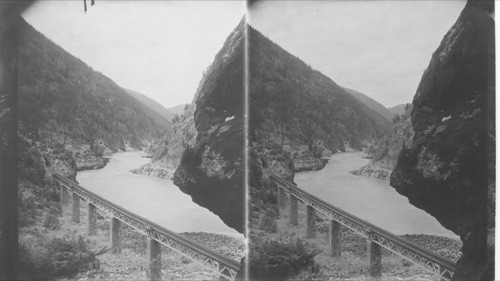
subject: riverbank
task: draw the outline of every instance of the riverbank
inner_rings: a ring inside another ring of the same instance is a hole
[[[87,236],[87,208],[82,203],[81,212],[81,223],[77,224],[71,222],[71,207],[64,207],[61,214],[52,216],[51,223],[47,225],[47,215],[38,219],[34,225],[20,229],[19,239],[23,264],[23,271],[27,273],[26,279],[77,280],[148,280],[148,258],[146,242],[147,238],[123,224],[122,233],[122,253],[113,255],[109,251],[109,234],[110,218],[99,212],[97,223],[97,235]],[[217,280],[216,274],[200,265],[162,246],[162,276],[167,280],[187,279],[192,280]],[[183,233],[184,236],[191,238],[196,242],[203,244],[217,252],[228,255],[235,259],[244,252],[244,241],[234,238],[211,233]],[[104,252],[96,256],[91,253]]]
[[[144,165],[137,168],[135,168],[129,171],[135,174],[139,174],[151,176],[158,177],[158,178],[172,180],[174,174],[176,169],[168,162],[163,161],[159,161],[155,162],[150,162]]]
[[[353,280],[364,280],[368,278],[367,243],[366,239],[358,235],[342,226],[342,255],[338,258],[331,257],[328,253],[329,246],[328,241],[329,222],[319,217],[316,221],[316,238],[305,239],[305,231],[306,217],[304,204],[299,204],[298,212],[299,226],[292,226],[288,224],[288,214],[287,209],[280,209],[280,217],[276,219],[277,227],[277,232],[273,233],[265,232],[256,228],[252,228],[252,234],[266,240],[274,240],[287,241],[291,239],[302,238],[307,244],[307,248],[311,251],[315,249],[321,251],[314,259],[315,263],[319,268],[319,272],[315,276],[322,280],[342,280],[346,279]],[[383,280],[440,280],[436,277],[423,269],[386,250],[382,250]],[[458,259],[462,243],[458,240],[431,235],[402,235],[402,237],[437,254],[455,261]]]
[[[358,169],[348,172],[354,175],[359,175],[389,181],[391,173],[392,173],[393,167],[385,166],[381,164],[375,163],[371,163],[369,164],[364,166]]]

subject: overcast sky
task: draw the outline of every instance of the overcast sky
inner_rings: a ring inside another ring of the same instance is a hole
[[[166,107],[191,102],[203,72],[213,60],[216,54],[221,48],[226,38],[237,25],[245,13],[245,3],[241,1],[114,1],[97,1],[93,7],[88,1],[88,12],[84,14],[83,1],[59,1],[38,1],[24,13],[23,17],[39,31],[70,53],[84,61],[94,69],[109,77],[122,87],[129,88],[147,95]]]
[[[424,70],[428,66],[431,56],[448,30],[454,23],[465,5],[465,1],[294,1],[270,1],[257,3],[251,7],[249,20],[251,24],[272,40],[288,51],[341,85],[362,92],[388,107],[403,103],[411,102]]]

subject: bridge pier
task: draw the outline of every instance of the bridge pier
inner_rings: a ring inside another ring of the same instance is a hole
[[[150,238],[149,237],[147,245],[149,254],[149,277],[151,281],[157,281],[161,280],[161,269],[162,265],[161,258],[161,244],[155,240],[154,240]]]
[[[381,246],[369,240],[368,241],[368,252],[369,266],[369,270],[370,276],[376,280],[380,279],[382,275],[382,250]]]
[[[296,197],[291,194],[288,195],[289,199],[289,224],[296,226],[298,226],[298,200]]]
[[[333,257],[340,257],[341,255],[341,227],[340,223],[334,220],[333,219],[330,223],[329,228],[329,248],[330,252]]]
[[[91,203],[88,203],[88,235],[91,236],[96,234],[97,232],[96,226],[97,218],[97,209],[95,205]]]
[[[315,210],[312,206],[308,205],[307,204],[306,213],[306,238],[312,238],[316,237],[315,229],[315,225],[316,219]]]
[[[286,193],[282,188],[278,186],[277,189],[277,197],[278,207],[280,208],[284,208],[286,205]]]
[[[114,254],[122,253],[121,252],[121,221],[115,218],[112,218],[111,223],[111,228],[110,235],[112,250],[110,251]]]
[[[69,195],[68,191],[66,187],[60,183],[59,182],[60,190],[60,199],[62,207],[64,207],[68,205],[69,201]]]
[[[73,192],[72,195],[72,222],[76,223],[80,223],[80,198],[77,194]]]

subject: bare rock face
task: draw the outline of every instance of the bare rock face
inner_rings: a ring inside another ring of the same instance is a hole
[[[194,120],[194,113],[196,106],[194,102],[187,107],[187,108],[180,116],[178,120],[174,123],[172,131],[161,138],[161,140],[153,146],[151,153],[152,157],[151,161],[147,164],[139,168],[131,170],[133,173],[140,174],[144,174],[161,178],[168,179],[172,178],[178,166],[182,156],[182,154],[187,146],[192,146],[195,144],[197,133]]]
[[[430,63],[423,76],[414,98],[411,119],[414,135],[411,143],[406,143],[400,154],[395,168],[391,176],[391,184],[400,193],[408,198],[410,203],[430,213],[444,226],[459,235],[464,243],[454,280],[492,280],[494,271],[494,251],[495,149],[495,86],[494,21],[489,14],[493,9],[493,2],[479,1],[469,1],[457,21],[444,37],[440,45],[433,55]]]
[[[361,175],[386,180],[390,180],[390,176],[397,162],[399,154],[403,148],[403,146],[411,146],[414,132],[411,121],[411,106],[408,105],[402,115],[397,115],[393,121],[394,123],[392,129],[387,132],[385,136],[367,151],[371,159],[369,164],[351,172],[353,175]]]
[[[193,117],[196,133],[194,140],[186,146],[174,176],[174,182],[184,192],[190,195],[194,202],[208,209],[216,214],[229,226],[242,233],[244,232],[245,218],[244,152],[244,68],[245,36],[246,24],[244,18],[229,36],[202,79],[194,99],[195,108]]]

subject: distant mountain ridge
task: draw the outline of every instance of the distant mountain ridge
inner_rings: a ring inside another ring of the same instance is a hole
[[[150,98],[136,91],[124,88],[123,88],[126,92],[139,101],[142,110],[145,113],[156,122],[157,125],[168,128],[166,129],[171,131],[172,127],[172,120],[174,115],[167,109],[157,102]]]
[[[180,104],[175,106],[167,108],[167,110],[173,115],[171,116],[178,115],[180,115],[179,116],[183,114],[185,110],[186,106],[189,106],[189,104]]]
[[[388,129],[392,126],[392,119],[394,114],[384,106],[378,102],[371,98],[355,90],[350,89],[345,87],[342,88],[345,90],[359,101],[367,107],[362,108],[366,114],[381,126]]]
[[[393,113],[393,115],[400,114],[398,115],[403,115],[405,112],[405,108],[408,103],[404,104],[400,104],[389,108],[387,109]]]

